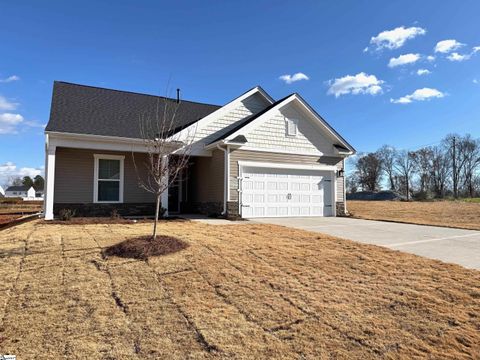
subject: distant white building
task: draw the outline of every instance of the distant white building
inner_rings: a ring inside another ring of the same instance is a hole
[[[0,188],[0,197],[4,197],[5,195],[5,191],[2,187],[1,185]]]
[[[36,198],[36,193],[34,188],[32,187],[29,188],[25,186],[9,186],[5,191],[5,197],[20,197],[24,199],[22,200],[35,200]]]

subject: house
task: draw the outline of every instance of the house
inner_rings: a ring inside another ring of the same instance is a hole
[[[345,191],[344,162],[347,157],[355,153],[355,149],[342,137],[298,94],[294,93],[276,101],[258,85],[222,106],[62,82],[54,82],[50,119],[46,128],[46,156],[45,219],[51,219],[63,208],[75,209],[78,215],[109,215],[113,208],[125,215],[153,214],[154,197],[138,186],[139,169],[136,165],[146,158],[145,142],[141,133],[140,119],[162,112],[169,103],[179,102],[174,131],[164,136],[194,132],[192,152],[188,167],[162,196],[162,206],[171,214],[194,212],[244,218],[294,216],[332,216],[345,214]]]
[[[5,191],[1,185],[0,188],[0,198],[5,197]]]
[[[26,200],[34,199],[35,197],[35,190],[33,187],[29,187],[21,185],[22,186],[12,186],[8,187],[5,191],[5,197],[20,197]]]
[[[42,188],[39,188],[35,189],[35,198],[38,199],[43,199],[44,197],[44,189]]]

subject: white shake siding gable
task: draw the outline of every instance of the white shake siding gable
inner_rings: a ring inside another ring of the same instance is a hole
[[[195,142],[201,143],[203,145],[208,144],[215,139],[229,131],[233,127],[241,123],[251,116],[261,111],[271,104],[260,94],[254,94],[241,102],[235,109],[226,113],[220,117],[205,125],[197,129],[195,135]]]
[[[321,154],[330,155],[333,153],[333,142],[323,134],[319,127],[316,126],[299,111],[290,104],[283,108],[272,113],[269,119],[268,119],[245,135],[248,141],[247,147],[276,151],[284,151],[302,154],[323,155]],[[295,119],[297,122],[297,134],[294,136],[287,135],[287,119]]]

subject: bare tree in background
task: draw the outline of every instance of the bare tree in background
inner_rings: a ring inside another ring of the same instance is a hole
[[[405,194],[408,200],[410,200],[411,182],[412,175],[414,174],[416,167],[415,157],[415,153],[410,151],[403,150],[397,152],[397,155],[395,159],[395,168],[397,172],[403,180],[405,187]]]
[[[189,127],[181,128],[176,125],[176,118],[181,105],[181,101],[167,98],[162,98],[162,104],[159,97],[154,116],[142,116],[140,123],[140,131],[146,154],[146,160],[143,161],[143,167],[139,168],[136,163],[135,158],[135,154],[132,152],[133,161],[138,180],[139,187],[155,196],[156,206],[152,240],[155,240],[157,236],[157,226],[160,212],[162,195],[174,181],[176,181],[184,169],[188,167],[192,146],[195,136],[196,127]]]
[[[395,171],[395,162],[396,150],[394,147],[387,145],[383,145],[377,152],[381,160],[382,164],[382,169],[388,177],[390,188],[392,191],[396,190]]]
[[[420,193],[427,193],[429,189],[431,181],[431,172],[433,160],[433,153],[432,149],[428,147],[424,147],[414,152],[413,156],[416,163],[416,169],[417,169],[420,181]]]
[[[359,158],[356,164],[356,174],[358,178],[358,181],[362,187],[363,190],[367,190],[374,191],[378,190],[381,178],[382,161],[377,153],[370,153],[360,158]]]
[[[463,175],[464,185],[470,198],[474,197],[475,189],[475,175],[477,170],[480,166],[480,140],[472,138],[470,134],[468,134],[463,138],[462,138],[460,150],[461,150],[460,156],[462,160],[463,166]]]
[[[450,158],[447,151],[444,150],[444,147],[440,146],[434,146],[432,149],[432,167],[431,172],[433,191],[437,197],[444,197],[447,187],[447,181],[449,177],[451,163]]]

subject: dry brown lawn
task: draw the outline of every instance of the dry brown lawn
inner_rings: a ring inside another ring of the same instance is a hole
[[[34,213],[41,212],[43,208],[43,201],[35,201],[37,202],[31,201],[26,201],[24,202],[12,203],[0,202],[0,215],[19,214],[29,214]]]
[[[348,210],[354,217],[359,218],[373,220],[381,220],[410,223],[426,225],[432,225],[476,230],[480,230],[480,203],[471,203],[460,201],[443,201],[421,202],[381,201],[348,201],[347,206]]]
[[[294,359],[441,358],[458,359],[477,358],[480,353],[480,272],[386,249],[279,226],[254,224],[214,226],[192,222],[171,221],[160,223],[161,233],[185,240],[191,246],[177,253],[144,261],[114,257],[102,258],[102,249],[120,241],[149,233],[151,224],[50,225],[37,221],[0,231],[0,353],[16,354],[18,359],[58,359],[62,358],[101,359],[150,359],[271,358]]]

